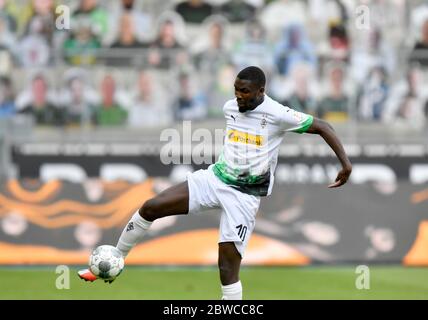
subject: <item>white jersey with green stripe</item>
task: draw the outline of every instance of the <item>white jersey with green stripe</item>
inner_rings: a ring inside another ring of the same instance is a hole
[[[218,160],[212,167],[216,176],[225,183],[243,192],[258,196],[267,196],[271,194],[274,180],[274,174],[277,163],[279,148],[285,133],[290,132],[305,133],[314,121],[312,116],[292,109],[279,103],[265,95],[264,101],[253,110],[240,114],[236,99],[226,102],[223,109],[227,123],[223,149]]]

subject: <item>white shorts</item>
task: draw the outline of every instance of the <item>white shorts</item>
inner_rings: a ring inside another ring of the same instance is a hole
[[[226,242],[234,242],[235,245],[242,258],[251,235],[254,229],[256,216],[260,203],[260,197],[247,194],[239,191],[226,184],[216,177],[212,169],[212,164],[207,170],[199,170],[193,173],[189,173],[187,176],[189,192],[189,214],[199,214],[210,209],[221,208],[222,212],[220,222],[220,226],[219,243]]]

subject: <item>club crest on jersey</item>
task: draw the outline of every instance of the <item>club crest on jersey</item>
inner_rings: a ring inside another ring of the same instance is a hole
[[[262,117],[260,125],[261,125],[262,129],[264,129],[267,124],[266,116],[268,115],[264,114],[263,113],[263,117]]]

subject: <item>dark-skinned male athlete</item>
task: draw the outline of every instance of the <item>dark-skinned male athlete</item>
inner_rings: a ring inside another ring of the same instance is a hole
[[[147,231],[154,220],[172,215],[193,214],[200,214],[208,209],[221,208],[218,264],[222,291],[222,300],[242,300],[242,285],[239,279],[241,261],[255,225],[255,219],[260,203],[260,198],[271,194],[278,155],[278,151],[285,133],[291,132],[316,134],[320,135],[335,153],[342,166],[334,183],[330,184],[328,188],[337,188],[346,183],[352,171],[352,166],[341,143],[330,124],[324,121],[294,110],[275,101],[265,94],[265,76],[262,70],[252,65],[240,71],[235,81],[235,99],[226,102],[223,109],[227,124],[223,150],[217,162],[206,169],[197,171],[188,175],[187,181],[171,187],[145,202],[142,206],[132,217],[120,236],[117,247],[125,257]],[[86,280],[93,281],[97,278],[86,269],[79,271],[79,276]]]

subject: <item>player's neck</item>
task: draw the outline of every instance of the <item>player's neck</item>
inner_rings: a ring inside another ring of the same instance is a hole
[[[254,110],[255,109],[264,102],[264,100],[265,96],[263,94],[259,99],[255,100],[254,104],[252,105],[248,111]]]

